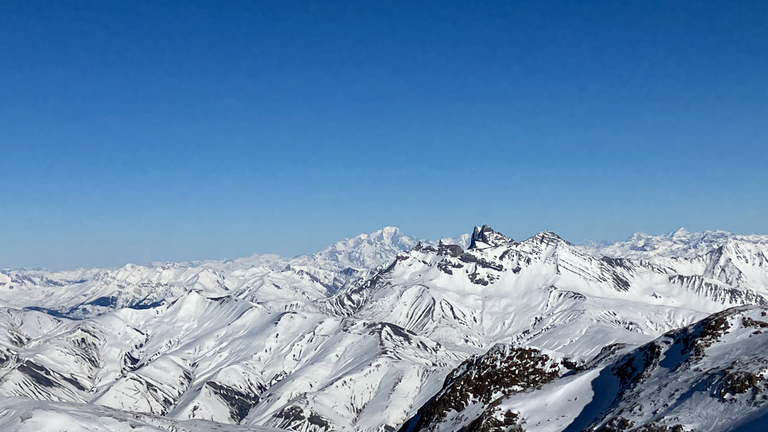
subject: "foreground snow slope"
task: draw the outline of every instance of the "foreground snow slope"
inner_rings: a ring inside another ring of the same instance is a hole
[[[92,431],[127,432],[279,432],[278,429],[263,427],[251,427],[231,425],[199,420],[180,421],[158,416],[126,412],[93,405],[53,402],[31,401],[25,398],[5,398],[0,400],[0,430],[19,432],[69,432]]]
[[[669,332],[652,342],[632,350],[622,346],[612,346],[588,364],[572,363],[553,354],[531,349],[497,346],[487,354],[470,359],[450,374],[442,390],[401,429],[405,432],[420,431],[476,431],[496,429],[536,432],[623,431],[651,432],[662,431],[678,432],[687,431],[715,432],[765,430],[760,420],[768,415],[768,308],[756,306],[733,308],[713,315],[691,326]]]
[[[460,245],[421,243],[393,228],[339,242],[316,254],[289,259],[273,256],[258,256],[231,261],[122,267],[114,270],[80,270],[71,272],[1,271],[0,275],[0,395],[59,403],[51,406],[51,414],[82,404],[83,410],[70,414],[79,418],[99,406],[175,420],[202,419],[228,424],[275,427],[299,431],[380,431],[397,429],[442,388],[446,374],[470,357],[491,351],[496,358],[487,368],[500,367],[508,357],[524,363],[525,376],[544,377],[533,384],[548,386],[551,379],[576,381],[563,392],[574,395],[591,384],[594,371],[575,374],[607,346],[622,342],[623,353],[734,305],[768,305],[768,242],[765,237],[681,232],[656,237],[636,235],[630,242],[598,247],[575,247],[553,233],[543,232],[519,243],[485,226],[457,240]],[[564,413],[541,424],[567,426],[569,417]],[[485,402],[473,405],[478,414],[485,411]]]

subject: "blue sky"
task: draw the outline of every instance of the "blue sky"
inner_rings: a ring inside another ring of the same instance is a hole
[[[411,2],[236,2],[50,2],[13,0],[0,3],[0,268],[22,266],[64,268],[233,257],[270,252],[291,255],[315,251],[336,240],[392,224],[413,235],[430,238],[460,234],[483,222],[517,239],[547,228],[574,242],[590,239],[622,239],[637,231],[664,233],[680,227],[768,234],[768,3],[763,1]]]

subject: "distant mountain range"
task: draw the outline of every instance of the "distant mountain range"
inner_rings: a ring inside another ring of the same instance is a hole
[[[655,431],[759,431],[760,419],[768,413],[768,351],[764,348],[768,319],[768,236],[741,236],[719,231],[689,232],[682,229],[660,237],[637,233],[624,243],[573,245],[548,231],[518,242],[484,225],[457,239],[418,240],[390,227],[333,244],[321,252],[294,258],[260,255],[234,260],[69,271],[7,270],[0,274],[0,430],[36,430],[54,421],[61,430],[163,430],[424,431]]]

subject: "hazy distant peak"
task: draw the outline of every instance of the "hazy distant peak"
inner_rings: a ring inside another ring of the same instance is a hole
[[[768,244],[768,235],[741,235],[719,230],[710,230],[691,232],[684,228],[680,228],[672,232],[660,235],[650,235],[643,232],[634,233],[628,240],[606,244],[593,244],[584,247],[594,253],[613,257],[636,258],[648,258],[656,256],[675,258],[690,258],[702,255],[731,242],[742,242],[756,244]]]
[[[418,239],[404,234],[398,227],[387,226],[379,230],[369,233],[363,234],[334,243],[323,250],[311,255],[313,260],[325,260],[334,262],[340,265],[355,268],[374,268],[387,263],[399,252],[409,250],[418,244]]]

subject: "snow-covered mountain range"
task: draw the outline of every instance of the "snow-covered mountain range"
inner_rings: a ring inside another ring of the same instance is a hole
[[[608,245],[575,246],[548,231],[518,242],[483,225],[462,237],[431,242],[412,238],[391,227],[339,242],[315,254],[293,258],[264,255],[232,260],[70,271],[10,270],[0,272],[0,427],[41,430],[46,418],[61,418],[75,430],[98,426],[108,430],[239,430],[275,428],[299,431],[486,430],[562,431],[566,430],[725,431],[766,413],[762,398],[767,360],[761,350],[764,307],[768,305],[768,236],[740,236],[718,231],[692,233],[682,230],[656,237],[638,233],[627,241]]]
[[[144,266],[130,264],[118,269],[97,269],[54,272],[28,270],[0,272],[0,304],[39,310],[61,317],[86,318],[123,308],[143,309],[161,305],[179,297],[190,291],[195,291],[211,297],[230,295],[264,305],[273,310],[284,310],[331,296],[344,287],[361,282],[392,261],[398,252],[412,248],[419,242],[393,227],[386,227],[382,230],[338,242],[319,252],[290,259],[274,255],[259,255],[233,260],[180,263],[166,263]]]

